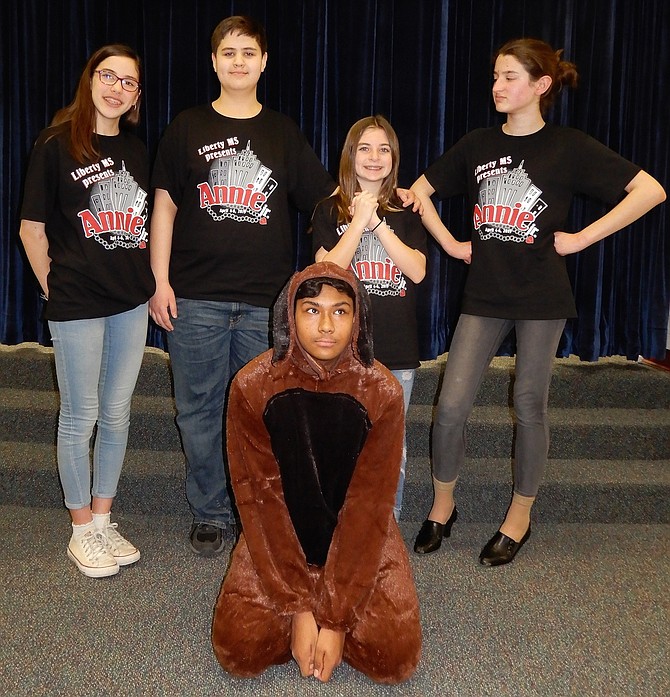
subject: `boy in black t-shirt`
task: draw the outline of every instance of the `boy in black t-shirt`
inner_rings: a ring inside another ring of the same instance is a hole
[[[252,19],[235,15],[220,22],[212,36],[212,65],[222,88],[215,102],[184,111],[170,125],[160,143],[152,183],[156,191],[151,228],[151,260],[157,288],[149,306],[152,319],[168,332],[179,427],[187,463],[187,496],[193,517],[190,539],[194,551],[207,557],[223,550],[223,530],[235,524],[224,468],[222,427],[226,394],[231,377],[250,360],[268,348],[270,306],[293,269],[293,245],[288,203],[310,214],[317,202],[332,193],[335,185],[293,120],[259,104],[256,85],[268,62],[264,29]]]

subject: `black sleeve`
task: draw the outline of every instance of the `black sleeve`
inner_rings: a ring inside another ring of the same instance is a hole
[[[312,220],[312,256],[314,257],[317,251],[322,247],[327,251],[332,250],[339,240],[340,237],[337,231],[337,226],[334,203],[332,199],[320,202],[314,213]]]
[[[409,209],[403,209],[404,218],[403,223],[405,229],[402,241],[409,247],[418,251],[427,257],[427,245],[426,232],[421,220],[420,216]]]
[[[473,134],[469,134],[462,138],[451,148],[442,155],[425,171],[424,175],[435,191],[440,200],[461,194],[467,193],[467,186],[468,178],[465,154],[467,149],[467,141]]]
[[[186,155],[183,136],[184,120],[178,116],[167,128],[159,143],[156,157],[153,168],[151,183],[152,189],[162,189],[167,191],[175,205],[179,206],[183,195],[186,173],[185,161]]]
[[[59,163],[58,142],[56,137],[44,131],[39,136],[32,151],[26,176],[20,219],[46,223],[56,204],[59,178]]]
[[[289,145],[289,157],[293,160],[288,168],[291,178],[289,185],[289,197],[291,201],[298,209],[311,215],[318,202],[326,198],[332,194],[336,186],[333,180],[299,129],[295,125],[295,131],[292,136],[293,143]]]
[[[574,157],[574,177],[577,184],[577,191],[581,193],[611,205],[616,203],[620,199],[631,180],[641,171],[641,167],[627,160],[600,142],[584,133],[575,129],[570,129],[574,139],[569,149]]]

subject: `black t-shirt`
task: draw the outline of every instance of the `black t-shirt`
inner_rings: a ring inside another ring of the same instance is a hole
[[[149,261],[147,220],[148,214],[149,167],[145,146],[137,137],[125,130],[116,136],[95,136],[100,158],[85,164],[77,163],[68,152],[69,131],[58,128],[48,128],[41,133],[32,152],[26,178],[21,219],[45,223],[51,261],[47,282],[49,297],[45,312],[46,319],[60,321],[105,317],[132,309],[147,301],[156,289]]]
[[[335,185],[295,123],[288,117],[266,108],[253,118],[235,119],[221,115],[208,104],[189,109],[177,116],[168,128],[160,144],[152,180],[153,187],[167,190],[178,209],[173,232],[170,266],[170,282],[177,297],[206,300],[244,302],[257,306],[269,307],[293,270],[293,234],[290,217],[289,202],[300,210],[311,213],[317,202],[333,192]]]
[[[419,364],[419,354],[416,309],[416,285],[397,268],[375,234],[366,229],[363,233],[350,267],[362,282],[369,294],[372,306],[374,351],[375,358],[391,370],[416,368]],[[329,198],[318,205],[314,213],[312,230],[314,254],[322,247],[327,251],[332,250],[348,227],[348,223],[338,226],[335,199]],[[397,211],[379,213],[385,217],[388,225],[404,244],[426,255],[426,235],[420,217],[407,208]]]
[[[575,194],[584,194],[609,204],[615,203],[640,169],[591,137],[578,130],[546,124],[539,132],[526,136],[508,136],[498,127],[476,130],[466,135],[426,170],[425,176],[441,199],[460,194],[467,194],[473,212],[472,261],[465,287],[462,312],[475,315],[517,319],[557,319],[577,316],[564,257],[559,256],[554,249],[554,231],[564,231],[571,203]]]

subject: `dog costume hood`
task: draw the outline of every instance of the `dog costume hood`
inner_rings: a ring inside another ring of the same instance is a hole
[[[294,274],[285,286],[274,305],[273,313],[273,350],[272,363],[275,364],[284,360],[298,348],[296,335],[294,310],[297,290],[304,281],[317,278],[337,279],[346,283],[354,290],[356,301],[355,313],[351,344],[352,355],[366,367],[372,366],[374,359],[370,302],[367,292],[352,271],[343,268],[331,262],[320,262],[311,265],[302,271]]]

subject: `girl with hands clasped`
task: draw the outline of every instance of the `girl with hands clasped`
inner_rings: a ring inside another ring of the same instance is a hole
[[[397,193],[399,161],[399,145],[396,133],[386,119],[380,116],[362,118],[352,126],[346,138],[340,161],[338,187],[333,195],[318,205],[313,216],[313,247],[316,261],[331,261],[345,268],[350,267],[361,281],[370,295],[374,320],[373,327],[375,358],[392,371],[403,388],[405,412],[408,408],[419,356],[416,313],[416,286],[424,278],[426,270],[426,239],[420,216],[405,208]],[[394,513],[397,520],[400,516],[405,475],[406,451],[404,447]],[[465,256],[469,254],[469,242],[460,251]]]
[[[547,406],[552,366],[566,319],[577,316],[564,256],[581,250],[628,225],[666,198],[663,188],[653,177],[580,131],[547,124],[543,118],[561,88],[577,85],[577,66],[561,59],[562,52],[537,39],[520,39],[507,42],[495,56],[492,94],[497,111],[507,116],[503,125],[468,133],[433,164],[411,187],[423,202],[423,222],[448,252],[454,241],[428,198],[436,192],[440,199],[466,193],[472,212],[472,262],[465,287],[462,312],[451,344],[432,431],[434,502],[413,549],[422,555],[438,549],[458,516],[453,492],[465,455],[465,426],[484,372],[510,330],[516,330],[514,398],[517,426],[514,459],[513,496],[502,525],[480,552],[480,564],[493,567],[510,562],[531,534],[530,513],[546,465],[549,441]],[[563,232],[572,199],[579,192],[615,206],[606,214],[575,234]]]

